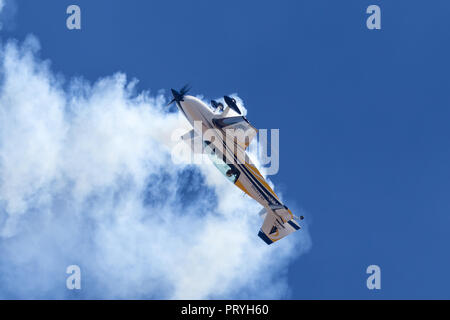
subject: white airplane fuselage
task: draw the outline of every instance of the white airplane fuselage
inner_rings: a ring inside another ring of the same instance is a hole
[[[292,213],[281,201],[255,166],[246,155],[245,150],[248,144],[238,143],[236,139],[228,140],[227,130],[238,127],[251,128],[256,131],[240,113],[236,112],[236,104],[232,109],[228,104],[222,112],[216,112],[198,98],[187,95],[180,95],[175,91],[174,95],[177,106],[192,126],[192,132],[188,132],[189,137],[200,136],[204,144],[202,151],[216,154],[214,158],[221,162],[216,167],[234,184],[265,208],[259,213],[265,219],[262,227],[258,235],[268,244],[275,242],[290,233],[300,228]],[[210,135],[211,130],[219,133],[211,140]]]
[[[241,146],[234,144],[232,146],[228,145],[229,141],[225,138],[226,132],[214,124],[214,119],[226,118],[229,115],[240,116],[233,111],[229,110],[227,106],[221,114],[214,113],[204,102],[197,98],[192,96],[184,96],[183,101],[179,101],[177,104],[181,111],[192,126],[195,132],[203,138],[208,130],[216,130],[220,132],[211,142],[215,148],[224,154],[228,162],[240,172],[237,185],[246,193],[265,207],[267,207],[272,204],[277,205],[282,205],[280,201],[276,195],[267,184],[264,179],[256,168],[249,160],[245,161],[245,151]]]
[[[191,96],[184,96],[182,101],[177,102],[177,105],[186,118],[190,123],[194,130],[197,130],[196,133],[202,136],[205,131],[209,129],[213,129],[214,127],[212,120],[216,116],[210,108],[198,98]],[[198,126],[195,126],[195,122],[201,122],[202,126],[202,131],[198,133]]]

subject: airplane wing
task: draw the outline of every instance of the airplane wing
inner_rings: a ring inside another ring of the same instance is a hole
[[[193,129],[181,136],[181,138],[184,142],[190,146],[192,152],[200,154],[203,153],[203,146],[201,138]]]
[[[264,217],[264,221],[262,226],[258,234],[261,239],[269,245],[300,229],[299,224],[295,220],[291,218],[292,214],[287,208],[280,205],[278,209],[270,209],[272,210],[262,209],[267,211],[262,216]]]
[[[219,128],[226,132],[227,128],[228,129],[236,130],[237,143],[245,150],[249,145],[257,133],[257,129],[250,124],[247,119],[243,116],[233,116],[231,117],[219,118],[213,119],[213,123]]]

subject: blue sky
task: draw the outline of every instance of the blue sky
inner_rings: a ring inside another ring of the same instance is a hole
[[[449,298],[447,287],[450,282],[449,233],[450,188],[449,107],[450,66],[449,21],[450,3],[446,1],[308,1],[103,1],[42,1],[18,1],[14,26],[2,31],[2,38],[16,38],[21,42],[30,32],[39,39],[41,46],[40,57],[51,60],[51,69],[68,78],[81,76],[92,81],[121,70],[130,78],[139,78],[138,89],[156,92],[190,83],[194,93],[210,98],[236,93],[244,100],[250,121],[258,128],[280,128],[280,172],[271,178],[289,206],[304,209],[313,243],[311,250],[288,264],[289,297],[296,299],[366,299]],[[66,8],[71,4],[80,5],[82,13],[82,31],[70,31],[65,28]],[[372,292],[366,288],[366,267],[372,264],[380,265],[382,274],[382,290]],[[381,6],[382,30],[366,29],[366,7],[372,4]]]

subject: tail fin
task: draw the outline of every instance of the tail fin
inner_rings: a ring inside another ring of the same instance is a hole
[[[300,229],[300,225],[293,219],[293,215],[288,208],[279,206],[281,207],[267,209],[265,208],[259,213],[264,219],[263,224],[258,234],[261,239],[269,245]]]

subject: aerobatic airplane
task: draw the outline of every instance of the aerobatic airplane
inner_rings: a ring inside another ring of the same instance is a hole
[[[226,178],[259,203],[264,207],[260,213],[264,221],[258,236],[268,244],[270,244],[301,228],[297,221],[303,220],[303,216],[297,217],[284,205],[246,154],[246,150],[252,139],[256,135],[257,131],[242,114],[234,99],[227,96],[224,97],[225,107],[221,103],[211,100],[211,108],[199,99],[186,94],[189,90],[186,85],[179,92],[172,89],[173,98],[170,104],[174,102],[194,128],[182,136],[182,140],[189,144],[194,152],[207,154],[213,163]]]

